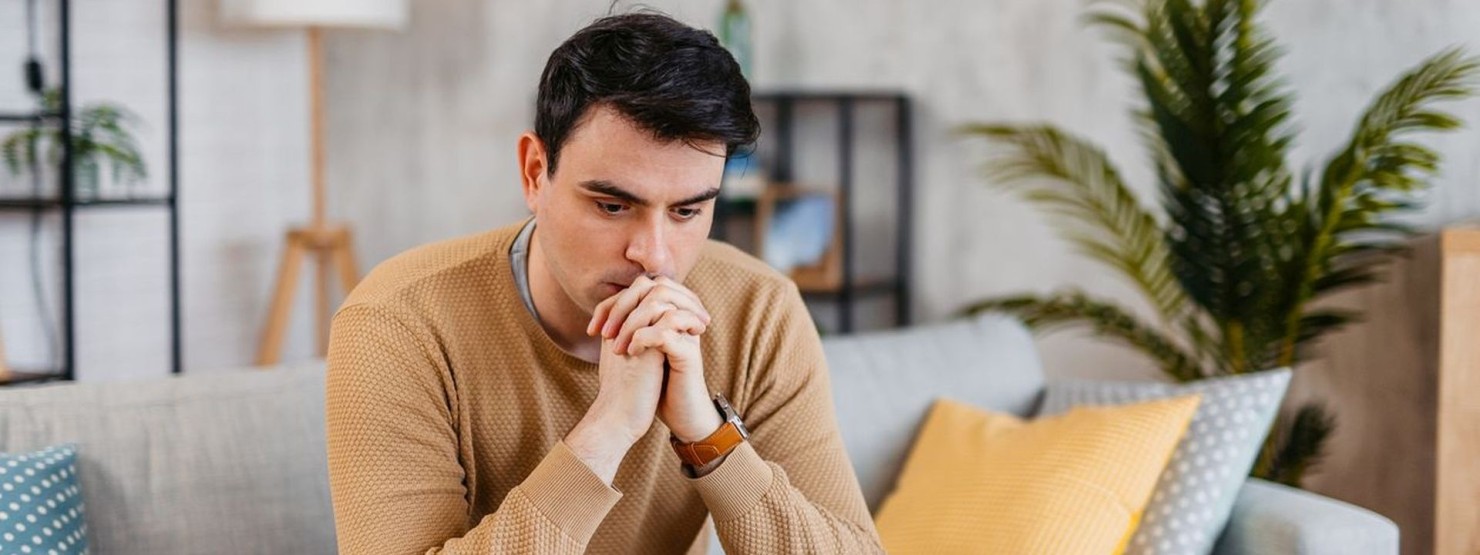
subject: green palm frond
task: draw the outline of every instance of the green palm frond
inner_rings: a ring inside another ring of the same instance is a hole
[[[1117,270],[1134,283],[1166,320],[1170,321],[1184,313],[1185,299],[1167,264],[1167,254],[1156,217],[1138,202],[1104,152],[1088,142],[1049,126],[972,125],[960,129],[965,133],[983,136],[1004,147],[988,166],[988,174],[996,183],[1027,188],[1025,197],[1061,219],[1064,238],[1075,244],[1081,252]]]
[[[1218,321],[1226,338],[1226,357],[1235,373],[1260,368],[1274,360],[1268,345],[1283,332],[1283,319],[1267,317],[1281,283],[1270,281],[1270,270],[1278,266],[1281,219],[1292,179],[1284,161],[1290,140],[1285,124],[1292,101],[1271,70],[1280,53],[1269,39],[1261,35],[1253,23],[1260,6],[1257,2],[1208,1],[1200,8],[1185,0],[1160,0],[1145,3],[1142,22],[1110,16],[1101,19],[1141,33],[1134,45],[1135,69],[1148,100],[1144,120],[1156,132],[1149,132],[1171,223],[1166,235],[1174,273],[1189,295]]]
[[[1158,330],[1111,303],[1090,298],[1082,292],[1073,291],[1048,297],[1028,295],[994,298],[974,303],[961,311],[966,314],[994,311],[1013,315],[1035,330],[1041,331],[1068,326],[1086,326],[1098,333],[1135,348],[1158,362],[1167,373],[1179,381],[1189,381],[1202,378],[1197,360]]]
[[[1275,482],[1298,487],[1308,471],[1319,465],[1326,452],[1326,444],[1336,427],[1335,418],[1325,406],[1316,401],[1302,405],[1291,417],[1279,416],[1251,475]]]
[[[1432,109],[1433,102],[1462,98],[1473,94],[1472,81],[1480,67],[1480,61],[1451,48],[1428,59],[1384,91],[1365,112],[1346,147],[1327,164],[1318,187],[1295,207],[1304,212],[1300,223],[1302,256],[1292,262],[1298,277],[1286,310],[1286,323],[1281,350],[1281,361],[1286,364],[1295,360],[1302,344],[1320,335],[1305,327],[1311,321],[1301,316],[1307,303],[1343,288],[1375,281],[1377,269],[1391,257],[1383,256],[1403,249],[1398,241],[1412,232],[1388,220],[1393,214],[1412,209],[1411,194],[1437,173],[1439,154],[1419,144],[1402,140],[1408,133],[1445,131],[1460,128],[1461,122],[1452,115]]]

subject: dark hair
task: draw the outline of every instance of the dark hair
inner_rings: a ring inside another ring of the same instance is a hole
[[[600,18],[568,39],[551,53],[541,77],[536,103],[535,132],[547,149],[549,172],[554,173],[562,145],[591,109],[602,104],[613,108],[641,128],[652,132],[659,139],[692,142],[724,142],[727,156],[755,144],[760,125],[752,110],[749,86],[733,56],[707,31],[693,28],[659,13],[631,13]]]

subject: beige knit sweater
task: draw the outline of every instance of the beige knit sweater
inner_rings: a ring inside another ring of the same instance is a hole
[[[507,254],[520,225],[418,247],[378,265],[354,291],[334,317],[328,356],[327,425],[330,479],[340,553],[381,555],[423,553],[674,553],[703,549],[701,530],[709,513],[721,542],[730,554],[882,552],[836,426],[827,373],[817,333],[794,285],[760,262],[727,245],[711,242],[685,282],[701,299],[714,319],[702,340],[707,384],[731,400],[753,435],[713,472],[695,480],[684,476],[668,442],[668,430],[659,421],[630,449],[610,487],[570,452],[561,439],[579,421],[598,393],[597,367],[558,349],[521,302]]]

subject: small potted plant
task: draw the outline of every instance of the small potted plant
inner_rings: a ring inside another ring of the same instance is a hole
[[[130,188],[144,181],[147,176],[146,166],[133,135],[140,119],[127,110],[110,102],[84,105],[74,115],[70,124],[72,136],[72,159],[74,175],[74,197],[83,199],[98,198],[103,182],[104,170],[108,170],[113,184]],[[43,152],[49,165],[60,166],[62,154],[62,129],[58,126],[34,126],[8,134],[0,144],[0,154],[10,174],[16,176],[40,171],[40,158]],[[61,106],[60,90],[52,88],[43,93],[42,108],[49,112],[58,112]]]

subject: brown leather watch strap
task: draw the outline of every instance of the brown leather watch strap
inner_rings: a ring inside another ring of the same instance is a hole
[[[693,467],[701,467],[728,454],[745,441],[745,437],[734,422],[726,421],[720,428],[706,438],[690,443],[683,442],[675,436],[670,436],[670,441],[676,453],[683,462]]]

